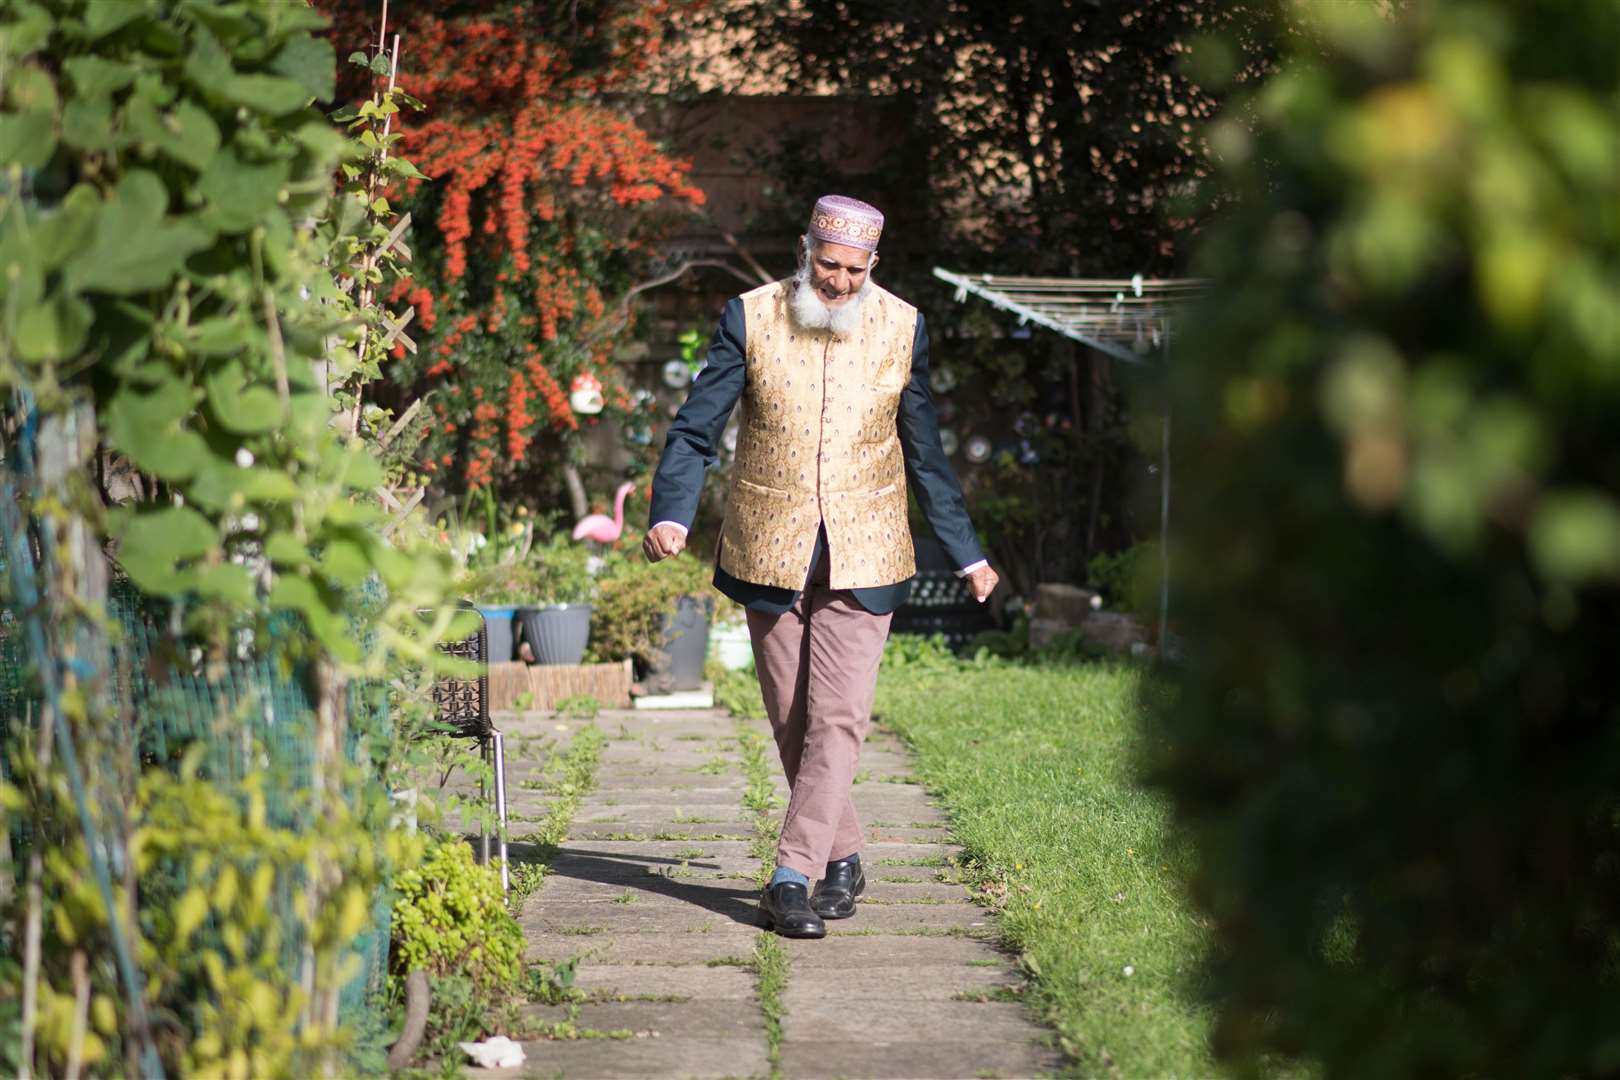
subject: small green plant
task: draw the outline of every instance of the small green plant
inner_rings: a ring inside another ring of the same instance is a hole
[[[1020,617],[1011,630],[987,630],[981,632],[971,639],[965,651],[968,656],[976,658],[983,656],[1005,659],[1016,659],[1025,656],[1029,652],[1028,621]]]
[[[563,717],[594,719],[604,706],[596,697],[589,695],[573,695],[558,701],[555,707],[556,716]]]
[[[536,544],[529,554],[528,565],[536,585],[535,600],[544,605],[585,603],[594,601],[597,585],[590,570],[590,553],[583,544],[573,541],[568,534],[560,531],[551,535],[544,544]]]
[[[756,674],[751,670],[730,670],[716,664],[709,667],[708,674],[712,684],[716,705],[727,710],[733,717],[747,719],[763,719],[767,716],[761,690]]]
[[[656,661],[662,648],[661,616],[674,613],[679,597],[695,596],[712,605],[711,566],[688,553],[655,565],[647,562],[638,551],[610,553],[599,580],[594,606],[590,648],[593,657],[605,661],[631,658],[646,666]]]
[[[534,964],[525,970],[521,985],[522,995],[532,1003],[547,1005],[561,1005],[579,1002],[587,997],[586,993],[574,985],[576,970],[582,957],[576,956],[564,961]]]
[[[519,979],[524,942],[523,933],[505,905],[498,871],[491,865],[476,864],[471,847],[459,839],[446,839],[436,844],[420,867],[405,872],[396,879],[397,898],[393,909],[394,923],[395,968],[400,972],[421,968],[431,976],[464,975],[483,993],[512,986]]]
[[[471,567],[458,583],[458,593],[482,605],[519,605],[533,603],[540,593],[540,576],[534,567],[521,562],[503,561]]]
[[[892,634],[885,644],[881,665],[882,669],[908,668],[934,670],[954,670],[960,664],[942,634],[928,636],[905,634]]]
[[[1145,540],[1114,554],[1097,554],[1087,562],[1087,583],[1093,589],[1102,593],[1111,607],[1123,611],[1141,614],[1156,610],[1159,560],[1158,544]]]

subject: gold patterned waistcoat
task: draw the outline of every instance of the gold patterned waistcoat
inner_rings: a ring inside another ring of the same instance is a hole
[[[862,302],[861,324],[848,339],[796,326],[787,307],[792,282],[782,281],[744,293],[746,365],[735,460],[721,537],[720,565],[743,581],[796,590],[804,585],[819,524],[825,523],[829,547],[829,586],[835,589],[874,587],[903,582],[916,572],[908,523],[905,469],[895,421],[901,395],[909,379],[918,314],[914,307],[873,284]]]

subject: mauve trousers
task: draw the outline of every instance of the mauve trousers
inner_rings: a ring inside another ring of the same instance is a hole
[[[870,719],[878,669],[893,614],[876,615],[864,609],[849,591],[828,589],[828,559],[824,556],[791,609],[778,615],[748,610],[747,618],[760,684],[791,795],[778,847],[777,863],[817,880],[829,861],[846,858],[863,848],[863,836],[850,793]]]

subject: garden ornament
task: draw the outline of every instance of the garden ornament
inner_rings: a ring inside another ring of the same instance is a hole
[[[662,369],[662,377],[664,384],[672,389],[680,389],[685,387],[693,381],[693,373],[684,360],[676,358],[666,362]]]
[[[576,525],[571,537],[575,540],[589,539],[602,544],[612,544],[620,538],[623,528],[623,509],[626,498],[636,487],[635,483],[626,481],[618,488],[615,495],[614,517],[610,519],[604,514],[591,514],[581,519]]]
[[[605,401],[601,381],[593,374],[586,371],[575,376],[571,384],[570,405],[574,412],[586,415],[598,414],[604,409]]]

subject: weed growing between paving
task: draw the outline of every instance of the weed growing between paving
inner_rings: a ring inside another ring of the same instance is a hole
[[[564,750],[549,757],[544,765],[537,788],[551,795],[550,804],[539,828],[514,840],[533,845],[537,848],[533,856],[515,865],[509,904],[513,911],[520,911],[524,901],[544,881],[544,873],[567,835],[580,802],[593,786],[596,770],[608,736],[595,725],[586,725],[577,732]]]
[[[739,722],[737,742],[747,786],[742,796],[742,805],[750,815],[752,827],[748,854],[760,862],[756,874],[756,884],[763,889],[774,868],[775,851],[779,837],[779,826],[774,817],[774,810],[780,805],[775,790],[767,748],[769,744],[762,734]]]
[[[783,996],[786,988],[789,962],[785,949],[774,933],[764,931],[756,938],[753,965],[757,995],[766,1028],[768,1057],[772,1080],[778,1080],[782,1075],[781,1059]]]
[[[1059,1031],[1060,1044],[1080,1072],[1136,1076],[1217,1074],[1208,1048],[1208,1015],[1189,1003],[1185,991],[1206,945],[1206,934],[1178,890],[1176,869],[1188,855],[1171,840],[1165,806],[1135,785],[1130,762],[1137,729],[1134,698],[1138,672],[1119,665],[1023,666],[991,663],[932,667],[925,671],[889,668],[880,676],[877,703],[881,721],[904,738],[915,755],[918,776],[940,800],[966,853],[956,872],[980,902],[996,913],[1000,942],[1017,953],[1032,983],[1023,998]]]
[[[774,870],[779,828],[774,812],[779,805],[772,776],[768,739],[739,719],[737,727],[737,744],[746,783],[741,802],[751,821],[752,829],[749,841],[749,853],[757,862],[753,884],[763,889]],[[765,1026],[771,1080],[782,1078],[781,1056],[783,997],[787,983],[789,962],[787,953],[774,933],[766,930],[757,936],[752,958],[728,958],[711,962],[711,966],[727,963],[749,968],[754,972],[756,992]]]

